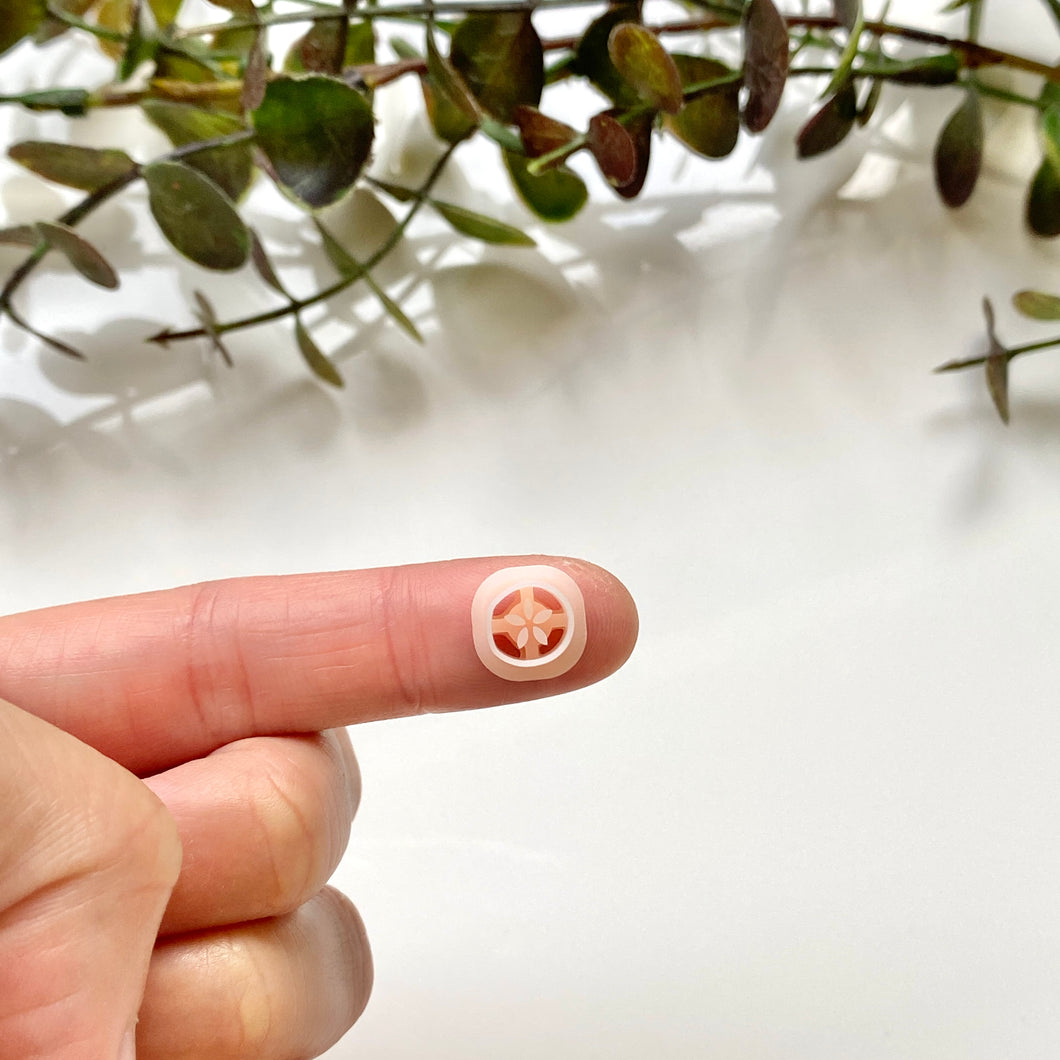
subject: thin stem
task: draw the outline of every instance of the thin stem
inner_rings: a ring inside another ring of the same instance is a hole
[[[126,43],[128,38],[127,34],[100,25],[87,22],[61,7],[50,4],[46,7],[48,16],[72,28],[86,32],[101,40],[116,43]]]
[[[439,0],[433,3],[428,1],[389,5],[359,9],[354,13],[356,18],[366,20],[402,20],[412,17],[463,15],[471,12],[490,13],[509,13],[551,8],[562,9],[583,6],[599,6],[601,0]],[[174,32],[173,40],[207,35],[224,30],[241,29],[334,19],[339,12],[332,8],[318,9],[312,11],[294,12],[266,16],[255,20],[242,19],[185,28]]]
[[[423,183],[415,193],[415,198],[402,220],[396,225],[382,245],[365,261],[361,272],[350,277],[346,277],[306,298],[292,300],[286,305],[265,312],[214,325],[214,333],[222,334],[271,322],[325,301],[359,281],[395,248],[414,217],[426,200],[429,192],[441,174],[450,157],[459,144],[450,144],[435,164]],[[168,331],[161,332],[150,340],[164,345],[171,341],[205,337],[208,333],[203,327],[174,332]]]
[[[73,227],[104,203],[142,176],[144,166],[136,165],[130,170],[92,192],[57,218],[58,223]],[[40,337],[44,337],[28,326],[12,309],[11,298],[34,270],[49,248],[47,243],[42,241],[13,272],[0,292],[0,314],[5,312],[16,323]],[[183,145],[159,157],[156,161],[178,161],[203,151],[232,145],[251,140],[254,135],[253,130],[241,130],[224,136]]]
[[[1032,107],[1037,110],[1043,110],[1047,105],[1039,99],[1025,96],[985,83],[977,78],[975,82],[975,87],[979,94],[1013,104]]]
[[[1005,357],[1010,360],[1020,355],[1060,346],[1060,337],[1054,338],[1005,349]],[[935,373],[940,373],[961,370],[985,364],[989,358],[989,353],[970,358],[948,362],[935,368]]]

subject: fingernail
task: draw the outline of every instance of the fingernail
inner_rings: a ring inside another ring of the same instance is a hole
[[[136,1060],[136,1036],[135,1027],[128,1029],[123,1038],[119,1051],[118,1060]]]
[[[529,681],[553,678],[565,673],[577,663],[585,648],[587,634],[584,601],[580,590],[570,575],[546,564],[501,569],[486,578],[475,593],[471,610],[474,645],[480,661],[493,674],[510,681]]]

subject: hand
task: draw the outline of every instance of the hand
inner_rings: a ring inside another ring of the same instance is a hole
[[[350,1028],[368,1000],[373,970],[364,928],[352,904],[326,884],[346,846],[361,784],[344,725],[425,712],[460,710],[551,695],[599,680],[623,663],[636,637],[636,612],[626,590],[606,572],[580,561],[520,558],[468,560],[357,572],[235,580],[47,609],[0,620],[0,1060],[109,1060],[113,1057],[275,1060],[319,1056]],[[585,599],[585,653],[569,672],[543,680],[508,681],[485,668],[472,645],[471,602],[477,588],[498,567],[550,562],[570,574]]]

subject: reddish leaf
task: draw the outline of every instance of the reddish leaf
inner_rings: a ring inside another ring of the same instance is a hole
[[[512,119],[519,130],[523,145],[528,155],[533,158],[565,146],[577,137],[577,132],[571,126],[545,115],[534,107],[519,104],[512,110]]]
[[[832,149],[844,140],[853,127],[857,112],[857,99],[854,84],[850,79],[836,94],[826,101],[801,129],[796,140],[798,157],[804,159],[814,157]]]
[[[772,0],[750,0],[744,15],[744,80],[748,91],[743,113],[744,126],[751,132],[761,132],[767,127],[778,109],[787,77],[789,64],[789,40],[787,24]]]
[[[622,124],[606,113],[599,113],[590,120],[588,131],[588,145],[601,171],[608,183],[617,189],[629,183],[635,175],[637,162],[636,149],[633,139]]]

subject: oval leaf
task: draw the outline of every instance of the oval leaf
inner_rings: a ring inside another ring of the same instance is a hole
[[[634,4],[622,4],[608,10],[589,25],[577,45],[571,67],[574,72],[589,79],[594,85],[615,103],[624,106],[634,106],[639,100],[636,92],[616,68],[611,58],[608,46],[612,31],[619,25],[625,23],[636,23],[640,21],[639,7]]]
[[[489,217],[453,204],[431,199],[430,203],[449,224],[460,233],[488,243],[505,245],[536,246],[535,241],[519,229]]]
[[[514,187],[524,202],[539,217],[548,222],[561,222],[569,220],[578,213],[587,201],[588,191],[583,181],[573,172],[565,167],[556,167],[536,176],[528,172],[528,157],[505,150],[503,157]]]
[[[255,269],[262,280],[270,287],[278,293],[286,297],[290,298],[276,271],[262,241],[256,231],[249,229],[251,241],[251,259]]]
[[[619,73],[634,89],[641,100],[660,110],[674,115],[682,105],[682,78],[674,61],[652,31],[641,25],[624,21],[613,28],[608,39],[608,53],[613,64]]]
[[[246,260],[250,247],[249,234],[232,203],[216,184],[200,172],[182,163],[163,161],[144,167],[144,177],[148,187],[150,209],[163,234],[179,252],[197,264],[209,269],[228,270],[239,268]]]
[[[479,109],[475,99],[447,58],[439,52],[430,30],[427,34],[427,76],[422,81],[425,103],[429,118],[436,134],[443,140],[454,143],[464,139],[475,131],[479,123]]]
[[[210,111],[185,103],[149,98],[141,104],[143,112],[154,125],[162,131],[174,146],[179,147],[232,134],[245,128],[242,122],[233,115],[217,111]],[[184,160],[187,165],[202,172],[221,188],[232,201],[238,201],[249,187],[253,174],[253,160],[250,143],[237,143],[195,153]]]
[[[1060,176],[1049,160],[1043,160],[1031,184],[1028,195],[1026,209],[1026,218],[1028,226],[1035,234],[1045,237],[1054,237],[1060,235]]]
[[[954,208],[961,206],[969,199],[978,181],[983,159],[983,125],[981,104],[978,93],[974,88],[967,88],[964,100],[949,118],[941,131],[934,153],[934,166],[936,185],[941,197],[947,206]]]
[[[543,50],[540,39],[532,25],[529,12],[473,13],[459,24],[453,34],[450,61],[480,105],[501,122],[511,122],[514,108],[520,104],[535,105],[540,101],[544,80]]]
[[[632,199],[639,194],[645,182],[650,161],[651,137],[654,121],[652,114],[643,114],[627,123],[626,127],[634,143],[636,164],[632,178],[625,184],[615,187],[616,192],[623,198]]]
[[[36,31],[44,20],[46,12],[46,5],[43,0],[0,0],[0,56],[23,39]]]
[[[796,138],[798,158],[806,159],[820,155],[834,148],[845,139],[853,127],[857,112],[856,90],[852,80],[846,82],[839,92],[826,101],[817,112],[804,125]]]
[[[1060,296],[1033,290],[1023,290],[1013,295],[1013,304],[1020,313],[1030,318],[1045,321],[1060,320]]]
[[[289,73],[326,72],[339,73],[344,67],[375,63],[375,34],[371,22],[355,22],[346,24],[343,18],[333,19],[324,19],[314,22],[310,30],[292,45],[284,60],[283,69]]]
[[[1010,358],[1008,352],[1003,349],[990,354],[985,363],[985,372],[989,392],[998,414],[1004,423],[1008,425],[1010,418],[1008,388],[1008,369]]]
[[[369,156],[374,133],[371,107],[363,95],[342,81],[315,76],[303,79],[279,78],[269,82],[262,105],[251,114],[257,140],[280,184],[301,202],[313,208],[325,206],[339,199],[355,182]]]
[[[312,338],[300,319],[296,318],[295,324],[297,345],[306,363],[316,376],[326,383],[338,388],[344,387],[344,380],[334,365],[321,351]]]
[[[636,147],[630,134],[622,124],[609,114],[605,112],[593,116],[589,123],[587,138],[589,147],[605,179],[615,188],[624,186],[632,180],[636,170]]]
[[[0,245],[35,247],[40,240],[36,229],[33,225],[17,225],[0,229]]]
[[[8,150],[8,157],[47,180],[88,192],[94,192],[118,179],[130,175],[136,168],[136,164],[124,151],[113,149],[97,149],[73,145],[36,141],[26,141],[12,145]]]
[[[113,290],[119,286],[119,279],[115,271],[98,250],[84,239],[72,228],[63,224],[51,222],[38,222],[36,226],[37,230],[53,249],[63,254],[74,268],[85,278],[96,285]]]
[[[761,132],[769,125],[779,106],[788,74],[789,62],[789,38],[787,24],[772,0],[750,0],[744,15],[744,80],[748,91],[743,112],[744,125],[750,132]]]
[[[676,115],[669,115],[664,118],[664,127],[693,151],[708,158],[723,158],[732,152],[738,140],[740,124],[739,113],[739,83],[733,82],[686,102]],[[732,72],[724,64],[704,57],[677,54],[672,56],[684,87],[723,78]]]
[[[887,79],[900,84],[927,86],[938,86],[955,83],[959,75],[962,63],[954,53],[945,53],[905,62],[894,62],[892,71],[889,64],[881,64],[881,72]]]
[[[521,105],[514,107],[512,118],[519,131],[523,146],[528,156],[535,158],[567,145],[577,138],[578,134],[571,126],[545,115],[534,107]]]

